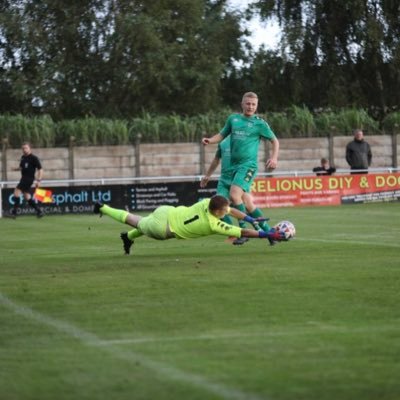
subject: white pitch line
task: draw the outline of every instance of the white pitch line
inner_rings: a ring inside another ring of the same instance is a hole
[[[308,335],[317,333],[344,333],[371,333],[375,332],[380,333],[387,331],[400,331],[400,328],[389,326],[390,327],[384,326],[373,327],[371,326],[351,328],[345,327],[316,324],[306,328],[297,329],[292,327],[286,331],[252,332],[247,332],[225,333],[215,334],[193,335],[194,336],[149,337],[117,339],[102,340],[100,345],[104,346],[115,345],[151,343],[157,342],[161,343],[187,341],[207,341],[233,339],[260,338],[291,336]]]
[[[350,244],[348,243],[354,244],[361,245],[387,247],[400,248],[400,244],[392,243],[385,243],[377,241],[371,242],[366,241],[352,240],[351,238],[345,239],[346,238],[340,239],[333,239],[311,238],[304,238],[296,237],[295,240],[298,241],[311,241],[325,243],[338,243],[342,244],[343,243]],[[378,239],[381,240],[383,239]]]
[[[115,358],[133,363],[134,365],[138,362],[147,368],[161,375],[170,380],[175,381],[194,386],[225,399],[230,400],[266,400],[266,397],[261,398],[256,395],[248,393],[213,382],[199,375],[181,370],[172,366],[155,361],[143,355],[130,351],[122,350],[114,346],[104,346],[104,341],[94,334],[81,329],[71,324],[45,315],[25,306],[19,305],[0,292],[0,305],[1,305],[19,315],[45,326],[50,327],[79,341],[88,346],[95,346],[110,354]]]

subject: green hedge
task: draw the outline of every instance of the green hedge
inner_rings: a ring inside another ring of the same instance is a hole
[[[175,114],[167,115],[153,115],[146,113],[128,120],[88,118],[56,122],[47,116],[28,117],[20,115],[0,115],[0,138],[8,140],[9,146],[16,148],[20,146],[23,141],[29,141],[36,147],[50,147],[67,146],[73,137],[77,145],[123,145],[134,143],[140,135],[141,142],[149,143],[166,142],[190,142],[199,141],[202,136],[215,134],[220,130],[231,110],[226,109],[217,112],[189,117],[183,117]],[[367,134],[380,134],[398,131],[400,126],[400,113],[396,112],[387,115],[382,124],[382,130],[377,121],[370,117],[365,110],[353,109],[340,110],[336,112],[328,111],[313,114],[307,108],[294,106],[282,112],[261,113],[260,116],[266,119],[279,138],[327,136],[330,132],[334,135],[351,135],[354,128],[363,128]]]

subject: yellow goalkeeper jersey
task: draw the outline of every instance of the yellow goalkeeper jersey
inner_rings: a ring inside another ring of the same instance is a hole
[[[219,234],[227,236],[237,237],[237,238],[241,236],[241,230],[239,227],[230,225],[225,223],[210,213],[208,208],[209,206],[210,199],[204,199],[189,207],[181,206],[171,209],[168,214],[168,221],[170,230],[174,233],[177,238],[184,239],[196,238],[215,234]]]

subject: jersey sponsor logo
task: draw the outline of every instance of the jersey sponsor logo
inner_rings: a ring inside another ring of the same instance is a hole
[[[245,137],[249,134],[246,131],[242,130],[235,130],[234,133],[235,137],[239,137],[237,138],[244,137]]]

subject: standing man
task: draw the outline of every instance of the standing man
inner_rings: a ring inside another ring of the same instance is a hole
[[[221,131],[210,138],[202,138],[202,145],[217,144],[230,135],[231,139],[231,152],[232,180],[229,194],[233,207],[246,214],[246,208],[243,202],[243,197],[244,193],[250,193],[250,189],[253,181],[256,176],[258,168],[258,150],[261,137],[270,141],[272,145],[272,153],[266,164],[267,169],[272,170],[276,168],[278,160],[279,146],[278,140],[266,121],[255,115],[258,105],[258,96],[253,92],[248,92],[243,95],[241,105],[243,110],[242,114],[235,113],[230,115]],[[257,207],[252,213],[256,218],[264,216],[260,210]],[[270,229],[267,223],[265,223],[264,230]]]
[[[27,142],[22,143],[22,155],[20,160],[19,167],[14,169],[15,171],[21,170],[21,178],[17,186],[14,191],[14,205],[11,211],[11,216],[16,219],[18,205],[20,201],[19,200],[22,194],[27,203],[35,210],[38,218],[42,217],[43,213],[31,196],[31,187],[34,182],[36,187],[39,187],[43,174],[43,170],[39,158],[32,153],[30,144]],[[35,178],[36,170],[37,172],[37,177]]]
[[[359,174],[368,173],[368,169],[371,164],[372,160],[372,154],[370,145],[364,139],[364,135],[362,129],[356,129],[354,132],[354,140],[348,143],[346,147],[346,161],[350,166],[351,170],[355,170],[351,174]]]

